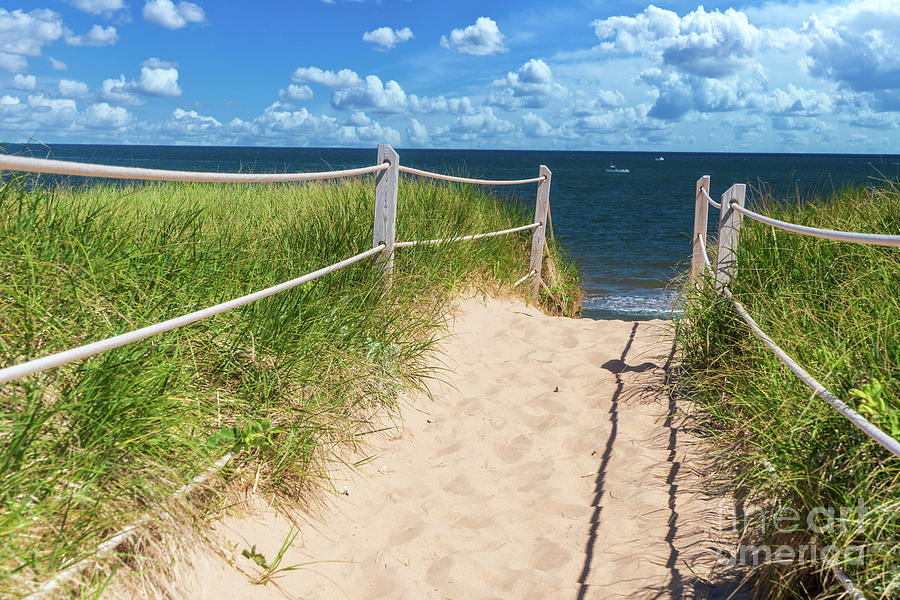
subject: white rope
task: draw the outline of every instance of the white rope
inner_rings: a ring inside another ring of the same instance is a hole
[[[536,274],[536,270],[531,270],[530,272],[515,282],[513,285],[514,288],[517,287]]]
[[[162,181],[235,183],[287,182],[318,180],[352,176],[383,171],[390,167],[389,163],[361,168],[314,173],[263,173],[259,174],[243,173],[219,173],[135,168],[25,157],[0,154],[0,170],[7,170],[90,177]]]
[[[700,187],[701,194],[706,198],[707,202],[716,208],[721,210],[721,204],[714,201],[710,196],[706,189]]]
[[[807,372],[789,356],[765,334],[739,301],[735,299],[732,293],[728,287],[723,287],[722,292],[726,297],[732,300],[737,311],[751,329],[776,356],[796,375],[819,396],[829,403],[857,427],[882,446],[896,456],[900,458],[900,443],[896,440],[871,423],[840,400]]]
[[[841,402],[810,376],[789,357],[760,329],[756,323],[733,296],[728,288],[724,286],[723,291],[734,303],[737,310],[751,328],[785,364],[819,395],[823,397],[819,389],[828,394],[840,405],[864,422],[870,427],[897,445],[897,441],[887,435]],[[856,588],[854,583],[844,571],[834,564],[831,569],[841,585],[853,600],[866,600],[863,594]],[[711,269],[711,264],[708,257],[703,234],[698,234],[703,259],[706,267]],[[774,473],[774,467],[765,460],[767,470]],[[896,451],[885,445],[881,440],[874,438],[881,444],[897,455]],[[791,363],[810,380],[809,382],[792,367]],[[837,405],[832,403],[846,417],[853,421],[848,414],[841,410]],[[867,430],[863,429],[867,434],[871,435]],[[861,428],[860,424],[854,423]],[[810,386],[810,381],[814,384]],[[830,399],[825,399],[831,403]]]
[[[130,525],[124,528],[99,545],[94,552],[93,556],[82,560],[66,568],[49,580],[45,581],[35,592],[25,597],[25,600],[39,600],[46,597],[54,591],[60,589],[63,584],[74,577],[98,558],[114,550],[131,536],[142,526],[150,520],[150,515],[145,515]],[[227,453],[202,473],[193,478],[190,483],[184,485],[172,494],[174,498],[182,497],[191,493],[196,488],[227,465],[230,460],[234,457],[234,453]]]
[[[484,180],[445,175],[433,172],[416,169],[402,165],[398,167],[400,172],[441,180],[485,185],[514,185],[540,182],[546,179],[545,175],[533,178],[517,180]]]
[[[380,252],[385,248],[384,243],[373,248],[342,261],[280,284],[204,309],[102,340],[9,367],[0,370],[0,383],[4,383],[16,378],[26,376],[78,360],[158,334],[165,332],[255,301],[289,289],[350,265]]]
[[[727,286],[722,288],[722,293],[733,302],[737,311],[751,329],[776,356],[797,376],[818,395],[830,404],[857,427],[882,446],[896,456],[900,457],[900,442],[893,438],[871,423],[840,400],[807,372],[789,356],[762,330],[737,299],[736,300]],[[705,263],[707,267],[711,266],[706,250],[702,235],[698,234]]]
[[[428,240],[396,242],[392,245],[395,247],[409,247],[419,245],[425,245],[465,241],[489,237],[493,237],[540,227],[543,223],[538,222],[514,228],[487,233],[478,234],[451,238]]]
[[[711,264],[707,254],[706,246],[704,238],[705,238],[704,234],[698,232],[698,237],[699,243],[701,250],[701,255],[707,268],[711,268]]]
[[[839,241],[894,247],[900,246],[900,235],[891,235],[848,232],[817,228],[798,225],[767,217],[740,206],[732,202],[731,207],[738,212],[752,219],[784,230],[815,237]]]

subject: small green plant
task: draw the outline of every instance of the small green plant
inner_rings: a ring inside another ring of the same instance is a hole
[[[858,412],[867,418],[886,427],[888,433],[895,438],[900,437],[900,411],[890,405],[884,395],[884,387],[879,380],[873,378],[870,382],[865,384],[860,388],[853,388],[848,391],[850,395],[859,399],[857,408]]]
[[[272,428],[272,419],[265,418],[249,421],[242,426],[222,428],[211,436],[207,442],[208,446],[222,446],[229,447],[235,451],[270,448],[274,445],[276,436],[284,431],[282,428]]]
[[[256,546],[255,544],[249,549],[243,549],[241,553],[244,557],[250,559],[263,569],[265,570],[269,569],[266,559],[264,555],[256,551]]]
[[[264,555],[256,551],[256,545],[253,545],[251,549],[246,549],[242,550],[242,555],[247,558],[252,560],[263,569],[263,573],[255,579],[251,580],[253,584],[264,585],[276,578],[280,574],[301,569],[306,567],[311,564],[316,564],[323,561],[313,561],[282,567],[280,567],[286,553],[291,547],[299,532],[292,527],[288,533],[271,564],[268,564]]]

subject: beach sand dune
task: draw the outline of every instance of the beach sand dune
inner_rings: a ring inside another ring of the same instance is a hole
[[[308,563],[302,569],[280,573],[274,583],[254,586],[246,575],[261,571],[239,552],[253,545],[270,561],[291,529],[290,520],[265,508],[250,517],[217,520],[215,534],[234,554],[238,570],[215,555],[195,556],[195,580],[186,582],[188,598],[225,598],[710,598],[727,596],[728,585],[710,586],[717,578],[712,538],[722,519],[722,501],[704,494],[695,470],[696,441],[670,417],[677,407],[664,391],[664,368],[672,357],[663,322],[592,321],[549,317],[519,303],[473,299],[462,302],[440,357],[446,382],[432,384],[433,400],[423,396],[405,403],[399,427],[363,449],[372,459],[356,470],[337,469],[333,475],[336,490],[313,515],[303,515],[301,531],[280,566]]]

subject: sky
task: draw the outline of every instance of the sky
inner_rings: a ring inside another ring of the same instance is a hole
[[[517,0],[513,2],[405,0],[261,0],[246,2],[155,0],[24,0],[0,3],[0,142],[155,144],[346,147],[466,148],[679,151],[900,153],[900,1],[866,0],[799,2],[636,2]]]

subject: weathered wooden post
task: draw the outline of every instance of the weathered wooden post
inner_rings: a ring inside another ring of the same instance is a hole
[[[378,144],[377,164],[390,163],[390,167],[377,173],[376,178],[374,220],[373,231],[373,248],[383,243],[386,247],[380,254],[379,258],[384,264],[383,268],[387,276],[388,285],[390,285],[393,269],[393,246],[395,239],[395,232],[399,175],[399,154],[388,144]]]
[[[718,225],[718,244],[715,273],[715,287],[718,292],[728,284],[735,274],[737,268],[736,261],[736,252],[742,215],[733,209],[731,203],[744,207],[746,188],[745,184],[733,184],[721,197],[720,219]]]
[[[708,195],[710,192],[710,175],[704,175],[696,182],[695,209],[692,247],[693,249],[692,256],[691,279],[695,285],[699,285],[705,268],[705,262],[702,255],[706,240],[709,208],[707,200],[702,191],[704,189]],[[704,246],[700,246],[699,237],[702,236]]]
[[[545,234],[547,227],[547,216],[549,205],[549,197],[551,181],[551,171],[544,165],[540,165],[540,174],[544,179],[538,183],[534,221],[540,223],[539,227],[534,228],[533,232],[530,261],[530,270],[536,272],[531,282],[531,294],[534,299],[538,300],[541,284],[541,276],[545,238]]]

